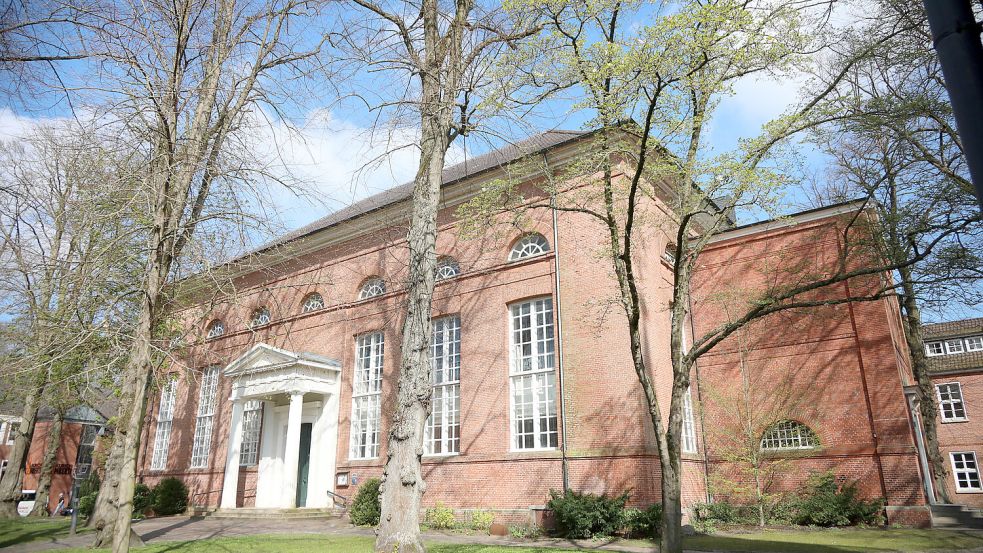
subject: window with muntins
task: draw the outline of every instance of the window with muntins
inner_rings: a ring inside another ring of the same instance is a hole
[[[76,458],[76,474],[80,479],[85,477],[90,473],[93,460],[93,455],[100,427],[93,424],[85,424],[82,428],[78,450]]]
[[[670,243],[666,245],[661,259],[670,265],[675,265],[676,257],[676,246]]]
[[[962,353],[965,351],[962,339],[953,339],[945,341],[946,351],[949,354],[953,354]]]
[[[509,261],[513,261],[541,255],[550,251],[549,243],[541,234],[533,233],[524,236],[513,245],[509,255]]]
[[[176,395],[177,381],[170,378],[161,391],[157,425],[155,435],[150,470],[163,470],[166,466],[168,457],[171,431]]]
[[[358,300],[362,300],[383,295],[386,291],[385,283],[381,278],[373,277],[364,282],[358,294]]]
[[[983,491],[975,452],[952,452],[950,455],[957,492],[962,492]]]
[[[460,267],[458,262],[453,258],[445,256],[438,259],[435,272],[436,281],[446,280],[455,277],[460,274]]]
[[[761,441],[761,450],[786,450],[809,449],[818,446],[818,438],[810,428],[796,421],[786,420],[772,425],[764,434]]]
[[[944,422],[959,421],[967,420],[960,382],[936,384],[937,396],[941,417]]]
[[[323,297],[319,293],[315,292],[307,295],[302,304],[302,313],[307,313],[319,310],[325,308],[325,303]]]
[[[259,307],[252,312],[250,323],[251,328],[261,327],[267,325],[271,322],[271,314],[268,308],[264,307]]]
[[[692,401],[691,389],[688,387],[684,395],[682,432],[681,433],[682,451],[688,453],[697,453],[697,443],[694,412]]]
[[[927,356],[935,356],[944,354],[944,347],[942,342],[926,342],[925,347]]]
[[[223,321],[216,319],[211,322],[207,327],[206,334],[206,339],[211,339],[219,337],[225,334],[225,326]]]
[[[433,320],[433,334],[431,351],[433,392],[432,411],[425,428],[426,455],[444,455],[460,453],[460,378],[461,356],[460,348],[461,334],[460,318],[455,316]]]
[[[979,351],[983,350],[983,336],[973,336],[965,338],[966,344],[966,351]]]
[[[253,466],[257,464],[261,429],[263,403],[260,401],[252,400],[245,403],[243,407],[242,432],[242,438],[240,452],[240,466]]]
[[[204,371],[201,380],[191,459],[191,468],[202,468],[207,466],[210,451],[214,419],[219,367],[210,367]]]
[[[551,297],[512,305],[510,309],[510,344],[511,360],[510,367],[512,439],[512,447],[516,450],[554,449],[558,444],[554,359],[554,332],[552,302]]]
[[[358,336],[356,346],[356,362],[353,383],[353,391],[350,448],[350,459],[370,459],[378,456],[383,365],[384,361],[384,335],[380,332]]]

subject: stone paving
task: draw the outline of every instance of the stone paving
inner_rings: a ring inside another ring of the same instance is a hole
[[[162,517],[133,523],[133,528],[146,543],[198,540],[220,537],[236,537],[265,534],[288,534],[357,535],[372,536],[375,532],[369,528],[358,528],[341,519],[297,519],[293,520],[197,517]],[[510,538],[449,533],[424,533],[424,539],[429,542],[560,548],[631,553],[649,553],[653,549],[627,546],[612,543],[593,541],[578,541],[551,539],[533,541],[517,541]],[[0,553],[31,553],[73,547],[86,547],[93,541],[91,532],[57,539],[37,541],[0,549]]]

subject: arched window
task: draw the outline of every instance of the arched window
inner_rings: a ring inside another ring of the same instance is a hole
[[[358,293],[358,300],[362,300],[383,295],[386,291],[385,283],[380,277],[371,277],[364,282]]]
[[[509,255],[509,261],[514,261],[540,255],[548,252],[550,249],[548,242],[541,234],[535,233],[531,233],[524,236],[514,244]]]
[[[325,307],[324,299],[318,292],[313,292],[304,297],[302,305],[302,313],[307,313],[322,309]]]
[[[206,328],[206,339],[211,339],[219,337],[225,334],[225,326],[223,321],[219,319],[215,319],[208,324]]]
[[[809,427],[799,422],[790,420],[783,420],[773,425],[766,430],[761,441],[761,450],[785,450],[810,449],[819,446],[818,437]]]
[[[252,328],[261,327],[267,325],[271,322],[271,315],[269,309],[263,306],[257,308],[252,312],[250,320],[250,327]]]
[[[676,247],[673,243],[668,243],[662,255],[663,260],[670,265],[675,265],[676,257]]]
[[[439,281],[452,278],[460,274],[460,267],[458,263],[454,258],[447,256],[443,256],[437,260],[436,271],[436,280]]]

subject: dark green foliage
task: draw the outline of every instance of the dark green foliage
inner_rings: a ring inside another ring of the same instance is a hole
[[[883,499],[866,501],[859,497],[859,491],[855,482],[839,484],[833,471],[817,473],[810,477],[796,506],[793,520],[796,524],[820,526],[845,526],[861,524],[870,525],[878,525],[883,523]]]
[[[553,511],[557,524],[557,532],[561,537],[580,539],[612,535],[621,529],[624,509],[629,497],[628,493],[612,498],[592,494],[569,491],[562,495],[555,491],[550,491],[551,499],[546,506]]]
[[[93,493],[98,493],[101,483],[97,474],[93,470],[88,477],[81,482],[79,489],[79,496],[80,498]]]
[[[654,504],[643,510],[632,508],[624,508],[622,522],[625,537],[630,538],[655,538],[660,535],[662,520],[663,509],[661,504]]]
[[[380,506],[379,493],[380,480],[376,478],[372,478],[365,481],[359,489],[352,503],[349,514],[352,523],[359,526],[375,526],[379,524],[381,510]]]
[[[160,516],[165,516],[183,513],[187,509],[188,501],[188,488],[182,481],[176,478],[171,477],[161,480],[152,493],[152,506],[155,513]]]
[[[135,486],[133,502],[133,514],[143,514],[153,506],[154,498],[154,491],[145,484],[139,483]]]
[[[94,492],[84,495],[80,495],[77,507],[79,515],[86,518],[90,517],[94,510],[96,501],[98,496],[98,492]]]

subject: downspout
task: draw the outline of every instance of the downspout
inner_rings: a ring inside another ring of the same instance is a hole
[[[703,408],[701,378],[698,358],[694,360],[694,367],[696,375],[697,399],[699,403],[700,422],[700,426],[703,436],[701,442],[704,458],[704,469],[705,499],[707,503],[712,503],[712,496],[710,488],[709,475],[709,458],[705,427],[705,411]],[[687,294],[687,306],[690,314],[689,319],[689,323],[691,335],[691,340],[696,337],[694,315],[691,296]]]
[[[920,420],[916,404],[917,392],[905,388],[904,393],[909,412],[910,421],[914,430],[916,449],[918,454],[919,462],[922,474],[922,481],[927,500],[930,506],[937,504],[936,499],[933,480],[927,457],[923,434]]]
[[[563,341],[561,306],[560,261],[558,243],[558,212],[556,208],[556,190],[552,189],[550,195],[550,203],[552,218],[552,228],[554,271],[554,289],[556,348],[557,354],[557,368],[560,404],[561,448],[561,464],[562,486],[564,494],[569,490],[569,470],[567,452],[567,428],[565,399]],[[544,173],[550,170],[547,155],[543,152]]]

